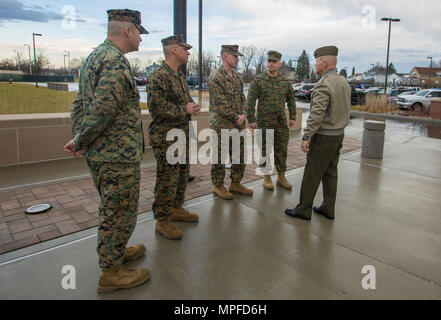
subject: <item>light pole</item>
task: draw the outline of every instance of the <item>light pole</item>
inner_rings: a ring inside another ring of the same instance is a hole
[[[68,62],[68,74],[70,77],[70,68],[71,70],[70,65],[70,52],[66,50],[63,51],[66,52],[67,52]]]
[[[64,62],[64,75],[66,75],[66,59],[67,55],[65,53],[63,57],[64,59],[63,58]]]
[[[33,33],[33,41],[34,57],[34,66],[35,68],[34,73],[34,77],[36,85],[36,87],[38,87],[37,76],[38,68],[37,70],[36,62],[36,58],[35,41],[35,36],[42,36],[42,34]]]
[[[387,81],[389,69],[389,56],[390,42],[391,24],[393,22],[398,22],[401,20],[397,18],[393,18],[389,17],[391,18],[382,18],[381,21],[388,21],[389,23],[388,41],[387,54],[386,68],[385,85],[384,92],[386,95],[387,85]]]
[[[427,59],[430,59],[430,63],[429,78],[429,82],[428,87],[429,89],[431,85],[431,81],[432,65],[432,57],[427,57]]]
[[[31,56],[30,45],[25,44],[23,45],[28,47],[29,59],[29,69],[31,75],[32,73],[32,69],[31,60]]]

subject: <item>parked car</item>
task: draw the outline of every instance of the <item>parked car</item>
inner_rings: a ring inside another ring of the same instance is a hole
[[[359,105],[363,104],[364,99],[364,95],[362,91],[356,89],[358,88],[354,85],[350,85],[351,93],[351,104],[354,105]]]
[[[298,91],[302,85],[302,83],[297,83],[293,85],[293,88],[295,96],[297,95]]]
[[[383,90],[384,92],[384,88],[375,87],[371,87],[366,89],[362,92],[365,94],[369,93],[373,93],[376,94],[379,90]]]
[[[302,98],[306,100],[307,99],[305,95],[310,95],[310,90],[313,88],[314,88],[315,84],[311,83],[303,83],[300,87],[296,96]],[[305,92],[309,91],[308,93]]]
[[[424,111],[430,104],[430,98],[441,98],[441,89],[425,89],[427,90],[422,90],[412,95],[404,95],[399,97],[397,103],[400,109],[409,109],[413,111]]]
[[[397,95],[393,96],[392,95],[388,97],[388,101],[391,103],[395,103],[396,104],[399,98],[399,97],[407,95],[412,95],[416,93],[418,91],[404,91],[406,92],[402,92]]]
[[[137,86],[142,86],[146,85],[147,81],[147,79],[142,77],[134,77],[134,79],[136,83]]]
[[[306,102],[310,102],[311,101],[311,97],[314,90],[314,88],[312,88],[309,90],[304,91],[304,96],[303,96]]]

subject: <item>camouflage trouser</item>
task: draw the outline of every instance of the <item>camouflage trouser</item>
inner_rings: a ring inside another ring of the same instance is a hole
[[[171,207],[179,207],[183,205],[185,198],[185,192],[187,184],[190,167],[188,159],[188,151],[186,156],[187,158],[186,164],[180,164],[178,163],[173,165],[168,163],[166,157],[167,148],[163,147],[153,147],[153,151],[157,162],[156,176],[156,180],[154,194],[155,199],[152,206],[155,220],[167,220],[171,213]]]
[[[122,264],[125,257],[125,247],[135,228],[137,219],[140,183],[140,162],[130,163],[120,163],[98,162],[90,161],[86,160],[94,182],[101,199],[99,210],[99,223],[97,241],[97,251],[99,258],[99,264],[102,269],[110,268]]]
[[[261,151],[262,157],[266,157],[266,129],[274,129],[274,162],[276,169],[278,173],[286,171],[287,165],[286,167],[287,154],[289,138],[289,130],[288,126],[282,126],[273,128],[261,126],[259,124],[258,128],[262,129],[262,147]],[[265,162],[259,166],[265,167]]]
[[[225,172],[225,164],[222,164],[221,153],[222,146],[221,139],[221,129],[213,129],[216,131],[218,139],[218,164],[212,164],[211,169],[211,178],[212,182],[215,186],[224,184]],[[245,169],[244,156],[244,141],[242,137],[240,140],[240,164],[232,164],[230,173],[230,177],[232,182],[240,183],[243,177]],[[229,155],[230,163],[232,163],[232,137],[230,137],[228,146],[225,145],[224,148],[229,151]]]

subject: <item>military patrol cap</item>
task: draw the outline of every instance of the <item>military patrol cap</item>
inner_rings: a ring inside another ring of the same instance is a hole
[[[112,9],[107,11],[108,17],[108,21],[121,21],[130,22],[135,25],[135,26],[140,32],[140,34],[149,34],[149,33],[141,24],[141,14],[139,11],[127,9]]]
[[[221,48],[221,54],[225,52],[227,52],[233,55],[238,56],[243,56],[243,54],[238,51],[239,47],[238,45],[222,45]]]
[[[323,56],[328,56],[326,55],[333,56],[337,56],[338,54],[338,48],[335,46],[325,46],[315,50],[314,55],[315,59],[316,58]]]
[[[184,47],[187,51],[188,50],[192,48],[192,46],[186,43],[182,34],[178,34],[178,35],[171,36],[163,39],[161,40],[163,47],[166,46],[174,44],[177,44]]]
[[[274,51],[272,50],[268,52],[268,60],[274,60],[279,61],[281,60],[282,54],[276,51]]]

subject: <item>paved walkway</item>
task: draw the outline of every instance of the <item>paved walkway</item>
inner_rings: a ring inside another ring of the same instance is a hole
[[[342,154],[339,164],[339,183],[336,207],[336,220],[330,221],[313,213],[311,222],[294,219],[283,214],[285,208],[294,206],[298,200],[303,168],[291,169],[286,176],[294,187],[291,191],[280,188],[270,191],[262,188],[262,179],[246,184],[255,191],[253,197],[237,196],[231,201],[225,201],[209,194],[186,201],[185,206],[200,215],[200,222],[193,224],[178,223],[185,233],[181,241],[168,240],[154,232],[154,221],[151,210],[140,214],[136,229],[129,243],[144,243],[148,249],[145,256],[127,264],[129,268],[149,268],[152,278],[144,285],[128,290],[121,290],[104,295],[96,294],[96,288],[100,273],[96,252],[96,227],[77,232],[0,255],[0,299],[171,299],[179,301],[190,299],[425,299],[441,299],[441,140],[387,132],[383,160],[362,159],[359,149]],[[75,290],[65,290],[62,285],[66,274],[64,266],[75,267]],[[362,130],[348,127],[345,135],[358,145]],[[376,289],[363,288],[363,280],[368,274],[362,272],[367,267],[372,282]],[[314,204],[319,205],[322,200],[322,191],[319,187]],[[152,183],[154,179],[144,174],[144,184]],[[290,159],[293,159],[298,141],[294,141]],[[195,168],[195,172],[202,179],[202,172]],[[196,186],[201,180],[189,184]]]
[[[98,210],[99,198],[91,178],[86,178],[73,181],[28,187],[23,187],[13,191],[0,193],[0,254],[97,226],[98,222]],[[186,200],[196,198],[213,192],[210,176],[210,165],[191,165],[191,172],[197,177],[189,183],[186,192]],[[153,195],[156,173],[156,167],[153,165],[142,169],[139,214],[152,209]],[[291,139],[289,146],[289,152],[287,164],[289,170],[304,166],[306,161],[306,157],[300,148],[300,141]],[[27,207],[41,203],[49,203],[54,207],[46,213],[35,215],[24,214]],[[344,140],[343,153],[357,149],[361,147],[360,140],[348,137]],[[245,183],[263,178],[255,174],[256,164],[246,166],[244,182]],[[226,185],[230,184],[227,174]]]

